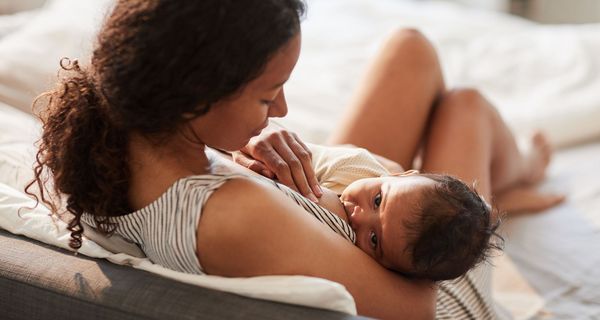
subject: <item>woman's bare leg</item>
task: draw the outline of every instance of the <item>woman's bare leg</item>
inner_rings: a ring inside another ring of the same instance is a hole
[[[531,186],[541,180],[548,164],[551,151],[543,136],[539,134],[533,137],[530,150],[525,153],[519,150],[512,134],[494,107],[480,94],[474,89],[453,90],[443,96],[432,118],[425,146],[423,160],[423,171],[451,174],[468,183],[474,184],[481,195],[491,203],[493,193],[501,198],[503,193],[508,192],[514,204],[520,204],[522,210],[533,209],[540,210],[554,205],[563,200],[560,196],[540,194]],[[539,201],[537,204],[525,204],[521,195],[536,196]],[[521,191],[513,192],[516,188]]]
[[[494,134],[490,121],[489,113],[485,107],[473,100],[470,93],[460,90],[448,92],[441,101],[432,117],[424,149],[422,171],[427,172],[449,174],[457,177],[466,183],[474,185],[478,192],[491,204],[492,188],[491,164],[493,159],[494,148],[493,144]]]
[[[329,140],[329,144],[353,144],[397,162],[405,169],[410,169],[423,137],[430,114],[438,98],[444,91],[444,83],[440,66],[435,50],[424,36],[417,31],[407,29],[399,31],[390,38],[369,71],[340,125]]]

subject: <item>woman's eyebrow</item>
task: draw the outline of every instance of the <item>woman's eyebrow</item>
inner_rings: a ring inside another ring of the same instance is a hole
[[[380,208],[380,212],[382,212],[385,210],[387,202],[390,186],[387,182],[386,184],[383,184],[380,190],[382,198],[382,200]],[[383,190],[384,188],[385,190],[385,191]]]

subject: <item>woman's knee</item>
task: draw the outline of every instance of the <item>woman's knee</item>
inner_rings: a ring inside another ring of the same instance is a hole
[[[440,113],[452,115],[461,118],[469,119],[476,118],[483,120],[491,117],[495,111],[493,107],[477,89],[469,88],[462,88],[458,89],[453,89],[443,94],[439,103],[438,108]]]
[[[409,66],[417,67],[423,71],[427,68],[441,74],[438,57],[434,47],[426,37],[419,30],[407,28],[394,31],[385,44],[384,50],[393,55],[395,58],[404,62],[410,62]]]

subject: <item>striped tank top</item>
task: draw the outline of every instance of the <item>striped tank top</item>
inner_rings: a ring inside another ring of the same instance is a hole
[[[355,243],[356,237],[354,232],[346,222],[333,213],[317,205],[286,186],[267,179],[239,174],[207,174],[186,177],[178,180],[157,199],[142,209],[122,216],[112,217],[108,220],[116,225],[115,233],[137,244],[152,262],[176,271],[195,274],[205,274],[196,256],[196,230],[204,206],[213,192],[230,179],[239,178],[259,179],[272,185],[281,191],[309,213],[348,241]],[[82,221],[96,228],[95,221],[91,215],[83,213]]]

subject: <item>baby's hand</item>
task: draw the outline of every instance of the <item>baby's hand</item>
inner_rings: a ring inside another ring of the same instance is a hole
[[[379,163],[383,166],[391,173],[400,173],[404,172],[404,168],[399,164],[396,162],[379,155],[372,153],[371,153]]]

